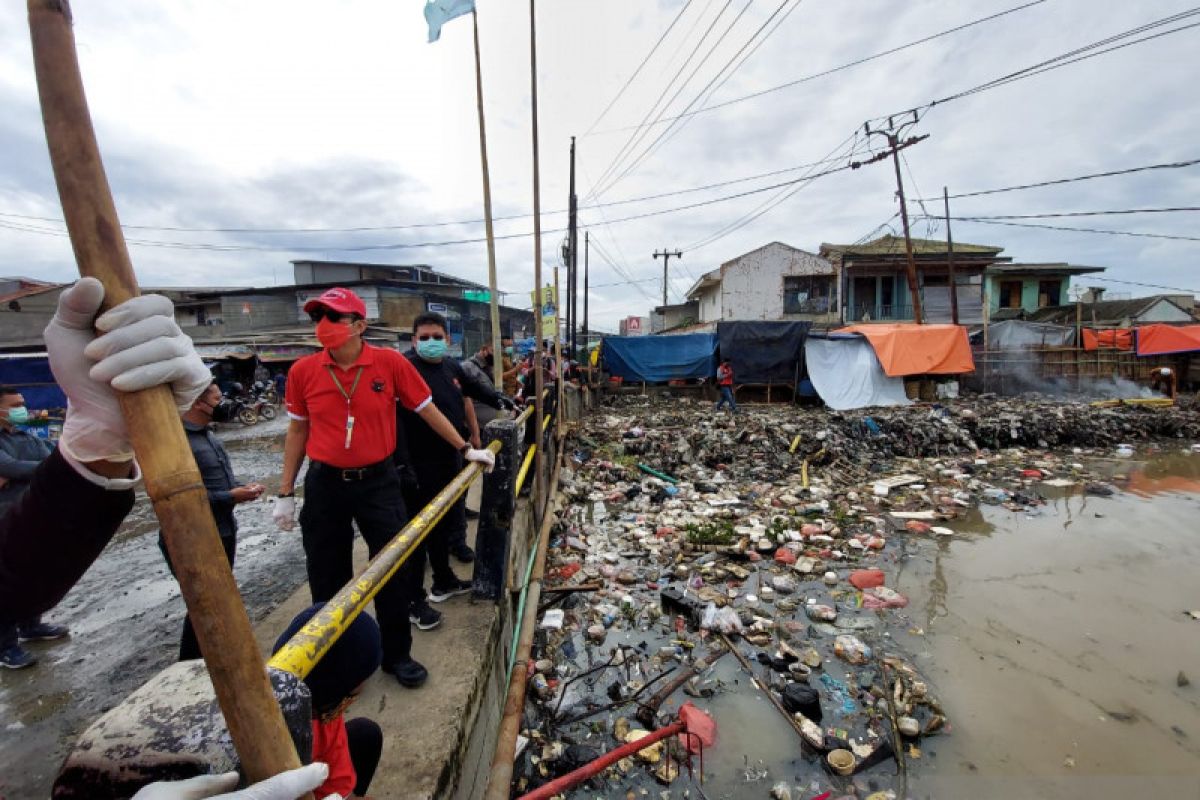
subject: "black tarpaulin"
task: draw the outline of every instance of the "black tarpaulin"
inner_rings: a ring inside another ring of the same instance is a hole
[[[735,321],[717,323],[720,357],[731,359],[736,384],[757,383],[779,383],[790,385],[805,374],[804,361],[804,345],[811,322]]]

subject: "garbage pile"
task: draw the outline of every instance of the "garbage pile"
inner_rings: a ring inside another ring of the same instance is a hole
[[[517,790],[528,791],[683,717],[688,733],[664,739],[610,767],[583,790],[588,796],[625,797],[671,786],[695,769],[699,752],[715,743],[722,718],[705,713],[714,698],[733,692],[765,697],[795,737],[796,759],[747,771],[746,781],[763,781],[738,796],[895,798],[905,796],[907,772],[917,766],[927,739],[951,732],[951,717],[892,633],[914,629],[904,610],[909,600],[890,585],[910,537],[954,537],[954,520],[981,502],[1025,510],[1043,502],[1047,492],[1109,493],[1112,488],[1084,462],[1091,451],[1047,449],[1082,444],[1112,456],[1112,446],[1152,438],[1200,438],[1200,416],[1191,410],[1075,407],[986,398],[952,407],[918,407],[849,414],[762,406],[731,417],[712,413],[709,403],[637,398],[592,414],[572,438],[560,486],[570,502],[553,533],[547,564],[547,601],[539,616],[525,718],[528,741],[516,762]]]

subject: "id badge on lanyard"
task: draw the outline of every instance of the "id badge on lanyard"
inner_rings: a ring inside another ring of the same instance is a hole
[[[344,388],[334,372],[332,367],[328,367],[330,376],[339,392],[346,399],[346,408],[345,439],[344,448],[349,450],[351,446],[355,419],[351,406],[351,401],[363,372],[364,368],[359,367],[348,393]]]

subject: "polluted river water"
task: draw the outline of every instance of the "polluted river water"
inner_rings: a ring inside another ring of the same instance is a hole
[[[1032,513],[987,506],[954,522],[955,537],[910,540],[895,586],[911,600],[904,612],[912,626],[894,637],[932,684],[954,720],[949,735],[923,740],[920,759],[908,761],[911,798],[1032,799],[1200,798],[1200,653],[1200,621],[1186,613],[1200,608],[1200,538],[1195,520],[1200,516],[1200,453],[1112,463],[1121,491],[1109,498],[1063,493]],[[815,787],[806,793],[797,736],[762,697],[732,693],[716,695],[706,708],[719,723],[719,744],[705,754],[704,794],[710,798],[763,797],[781,779],[801,789],[793,799],[815,797]],[[728,658],[717,669],[724,680],[746,680]]]

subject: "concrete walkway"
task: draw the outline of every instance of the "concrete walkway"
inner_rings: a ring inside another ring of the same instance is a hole
[[[449,794],[457,780],[467,731],[480,707],[488,665],[498,650],[499,616],[495,604],[473,602],[468,594],[434,606],[445,615],[440,628],[426,632],[414,628],[414,657],[428,669],[431,677],[423,687],[414,690],[401,687],[392,676],[379,672],[371,679],[357,703],[347,713],[347,717],[366,716],[378,722],[384,730],[384,746],[380,765],[369,791],[375,800],[442,797]],[[299,611],[311,604],[306,584],[255,627],[256,638],[266,658],[277,635]],[[356,571],[367,563],[366,546],[356,539]],[[452,567],[461,578],[470,579],[471,567],[452,560]],[[478,508],[479,480],[469,492],[468,507]],[[469,522],[468,541],[474,543],[475,520]],[[426,589],[430,580],[427,569]]]

